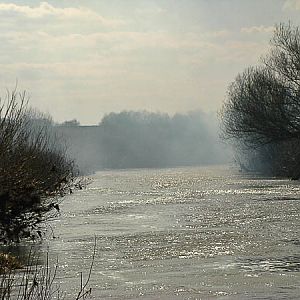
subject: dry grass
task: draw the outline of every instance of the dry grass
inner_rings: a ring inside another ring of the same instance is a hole
[[[15,268],[20,266],[17,259],[9,255],[1,255],[5,258],[1,261],[4,265],[0,265],[0,270],[2,270],[0,277],[0,300],[51,300],[55,299],[59,300],[66,299],[66,292],[62,290],[57,280],[58,268],[58,260],[52,267],[49,262],[49,255],[47,254],[45,262],[42,266],[38,264],[38,256],[34,253],[31,252],[28,257],[27,263],[25,267],[17,270]],[[88,286],[91,275],[96,252],[96,238],[95,240],[92,259],[86,280],[83,280],[82,272],[81,271],[80,284],[78,290],[71,299],[74,300],[87,299],[91,294],[92,289]]]

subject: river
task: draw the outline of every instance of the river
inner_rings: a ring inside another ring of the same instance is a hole
[[[89,284],[92,288],[92,299],[300,299],[300,186],[298,182],[283,179],[265,178],[252,175],[244,175],[232,168],[225,166],[184,168],[101,171],[92,176],[92,183],[84,190],[78,191],[66,197],[61,206],[61,217],[51,222],[55,238],[43,243],[43,247],[48,249],[52,258],[58,256],[60,265],[58,278],[62,289],[72,293],[79,284],[80,271],[86,279],[93,251],[94,237],[97,237],[96,254],[92,275]]]

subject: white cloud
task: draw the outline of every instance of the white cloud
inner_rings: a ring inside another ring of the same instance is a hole
[[[136,10],[133,6],[129,14],[120,14],[127,21],[125,26],[118,20],[119,12],[113,11],[115,15],[110,14],[99,7],[97,11],[89,7],[86,1],[79,1],[86,7],[76,7],[73,3],[67,7],[59,6],[74,1],[62,1],[59,5],[49,0],[36,5],[22,5],[14,3],[6,4],[0,1],[0,39],[2,43],[0,50],[0,83],[4,85],[14,82],[16,78],[32,93],[33,104],[54,114],[56,118],[67,118],[80,117],[84,108],[91,115],[87,120],[92,120],[96,110],[94,106],[99,105],[98,111],[145,108],[151,109],[174,110],[193,109],[188,99],[206,99],[205,106],[214,105],[212,99],[221,99],[226,86],[225,82],[232,79],[234,74],[249,64],[257,63],[259,56],[265,51],[268,40],[264,43],[265,35],[274,29],[261,26],[262,22],[253,27],[229,29],[226,23],[218,31],[214,27],[209,30],[203,24],[194,24],[177,30],[169,13],[144,1],[145,5]],[[74,109],[74,116],[68,115],[70,103],[90,101],[89,106],[85,104]],[[66,112],[62,112],[61,107],[65,107]],[[125,102],[122,106],[120,99]],[[261,32],[266,34],[252,34]]]
[[[173,35],[164,31],[158,32],[115,31],[109,32],[101,32],[86,34],[70,34],[54,35],[41,31],[33,32],[16,32],[0,33],[0,37],[6,46],[11,48],[12,51],[17,51],[21,49],[32,49],[36,52],[41,50],[44,54],[49,51],[53,53],[52,49],[56,49],[55,53],[58,54],[62,51],[70,51],[70,56],[81,50],[85,49],[86,51],[82,59],[86,60],[89,53],[104,51],[112,54],[121,53],[127,53],[134,50],[143,49],[171,49],[177,50],[200,49],[210,47],[213,43],[209,41],[206,36],[199,36],[193,33],[181,35]]]
[[[286,0],[284,4],[283,5],[283,10],[300,10],[300,0]]]
[[[9,32],[0,34],[0,38],[5,46],[5,49],[0,49],[0,63],[31,63],[35,64],[44,63],[54,64],[63,62],[70,63],[74,62],[76,63],[81,62],[87,64],[102,57],[106,60],[110,60],[110,66],[118,64],[121,56],[131,60],[134,56],[145,68],[144,64],[151,59],[155,60],[154,64],[157,63],[156,59],[160,59],[167,56],[182,62],[188,62],[192,58],[196,57],[197,65],[200,63],[219,60],[226,61],[231,61],[236,60],[240,61],[247,60],[251,54],[257,57],[259,51],[265,48],[265,44],[261,42],[253,42],[239,41],[232,36],[230,40],[225,41],[217,37],[226,37],[229,33],[226,31],[197,33],[174,34],[162,31],[156,32],[117,31],[103,32],[99,32],[87,34],[68,34],[54,35],[41,31],[33,32]],[[31,53],[35,53],[34,57]],[[83,69],[82,65],[79,69]]]
[[[263,25],[259,26],[245,27],[241,28],[241,33],[253,34],[254,33],[272,33],[274,31],[275,27],[273,26],[261,26]]]
[[[54,17],[62,19],[80,19],[97,21],[103,25],[108,26],[114,26],[119,25],[125,23],[121,20],[109,19],[105,18],[93,11],[87,8],[83,7],[71,7],[61,8],[53,6],[46,2],[41,2],[38,6],[34,7],[23,5],[19,5],[12,3],[0,3],[0,14],[8,14],[14,13],[19,14],[25,17],[34,19],[46,17]]]

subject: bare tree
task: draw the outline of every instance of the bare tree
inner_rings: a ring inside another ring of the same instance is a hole
[[[273,162],[269,167],[273,174],[287,175],[296,178],[300,176],[300,66],[300,32],[298,27],[292,27],[291,24],[281,24],[276,27],[271,43],[271,48],[270,52],[263,60],[263,65],[260,67],[250,67],[240,74],[230,86],[228,91],[228,95],[221,112],[223,138],[237,141],[249,150],[256,153],[261,152],[261,158],[266,157],[267,151],[272,159],[268,160]]]
[[[280,82],[279,82],[272,72],[265,68],[249,68],[237,77],[234,83],[229,87],[227,100],[224,104],[221,112],[223,137],[226,138],[241,139],[247,144],[254,147],[272,142],[283,141],[294,137],[298,137],[300,132],[300,126],[298,127],[294,120],[290,118],[288,107],[289,98],[287,88]]]
[[[68,192],[76,183],[75,178],[77,174],[74,162],[66,156],[64,147],[60,146],[59,140],[51,129],[51,120],[44,115],[28,108],[26,93],[18,93],[15,89],[12,93],[8,91],[5,99],[0,99],[0,222],[0,241],[4,242],[15,241],[28,237],[34,238],[41,235],[40,226],[42,224],[59,210],[58,197]]]

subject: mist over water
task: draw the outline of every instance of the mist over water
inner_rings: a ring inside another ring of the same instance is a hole
[[[93,171],[105,168],[119,169],[128,168],[149,168],[217,164],[223,163],[229,160],[229,152],[219,140],[218,124],[216,115],[212,113],[208,114],[198,111],[170,116],[167,114],[157,113],[128,111],[124,111],[119,113],[111,113],[105,116],[97,126],[59,126],[58,130],[66,136],[70,150],[70,154],[78,163],[79,167],[85,171]]]

